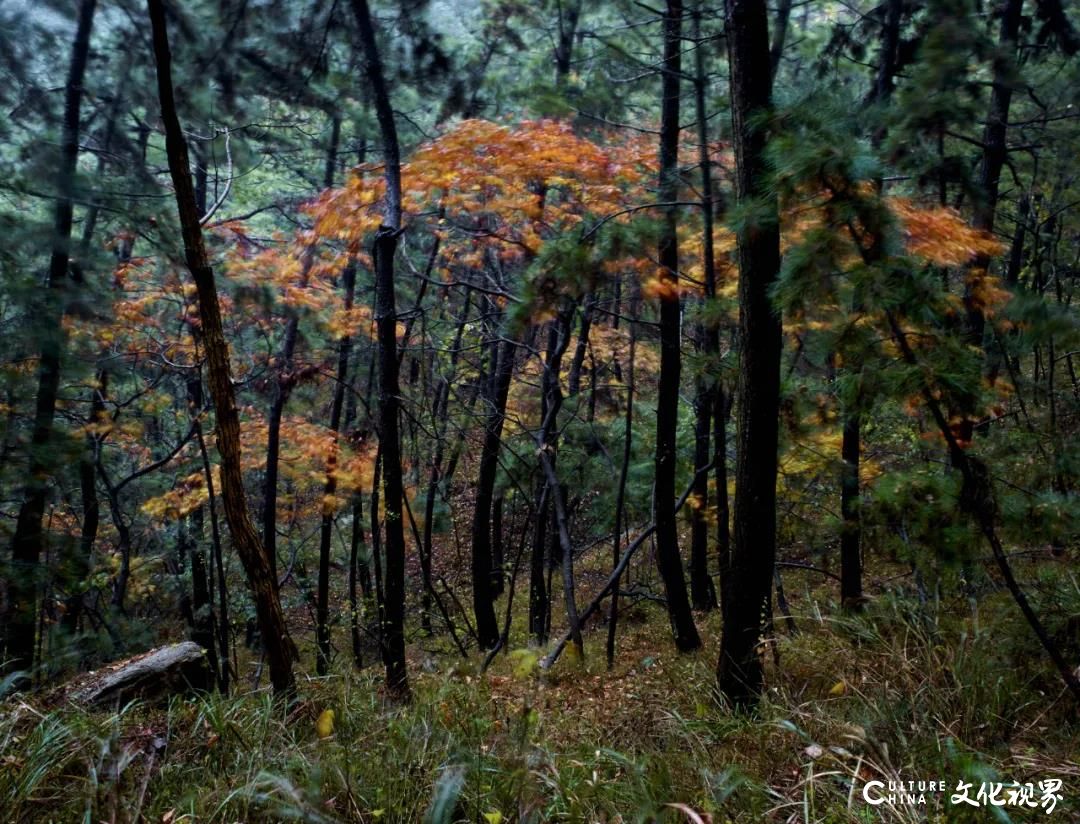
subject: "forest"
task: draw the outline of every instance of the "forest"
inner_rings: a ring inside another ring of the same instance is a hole
[[[0,822],[212,822],[647,822],[821,824],[1080,821],[1080,312],[1080,3],[1067,0],[0,0],[0,437]]]

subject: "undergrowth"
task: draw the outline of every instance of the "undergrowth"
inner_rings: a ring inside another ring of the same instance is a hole
[[[585,662],[560,661],[550,673],[537,670],[538,655],[525,649],[499,656],[485,674],[475,662],[447,656],[414,668],[414,701],[406,707],[385,703],[375,667],[358,673],[341,662],[334,676],[302,683],[297,704],[288,708],[264,692],[225,696],[210,694],[90,710],[71,705],[47,708],[24,696],[7,700],[0,715],[0,808],[5,822],[384,822],[635,821],[812,822],[1022,821],[1048,818],[1042,809],[954,807],[931,793],[925,805],[866,806],[860,791],[867,780],[945,780],[951,793],[958,781],[1034,781],[1062,777],[1065,797],[1048,820],[1077,821],[1080,769],[1075,712],[1006,597],[992,593],[974,606],[963,599],[933,607],[903,596],[881,596],[860,615],[844,616],[811,598],[797,599],[796,635],[783,634],[765,654],[770,666],[768,690],[755,716],[728,713],[712,694],[719,616],[701,617],[706,652],[679,657],[663,635],[664,617],[652,606],[644,622],[626,625],[615,669],[606,672],[597,630]],[[315,722],[327,710],[334,710],[332,733],[320,738]]]

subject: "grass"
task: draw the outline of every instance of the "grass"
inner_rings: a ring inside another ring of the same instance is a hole
[[[995,593],[981,599],[977,612],[963,599],[928,612],[903,596],[881,596],[860,616],[841,616],[809,595],[793,599],[800,632],[777,640],[778,668],[769,652],[769,688],[753,717],[731,715],[711,692],[720,618],[702,616],[705,652],[679,657],[666,636],[666,620],[655,606],[636,607],[647,620],[625,623],[616,668],[604,669],[600,630],[588,640],[586,662],[562,661],[549,673],[540,673],[528,651],[498,657],[488,673],[440,657],[441,673],[412,666],[415,701],[405,708],[384,704],[376,668],[359,673],[342,667],[331,677],[302,683],[299,704],[288,710],[265,694],[179,696],[164,704],[132,704],[107,710],[36,706],[33,699],[9,699],[0,713],[0,808],[5,822],[326,822],[693,821],[693,815],[716,822],[864,822],[1077,820],[1080,772],[1076,715],[1005,596]],[[869,779],[972,781],[1035,781],[1063,777],[1065,798],[1050,818],[1040,809],[1002,808],[1011,818],[980,809],[942,805],[936,796],[926,807],[868,807],[861,799],[862,783]],[[333,736],[319,739],[314,721],[325,708],[336,711]]]

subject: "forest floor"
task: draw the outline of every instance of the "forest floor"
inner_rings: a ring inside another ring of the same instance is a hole
[[[705,646],[696,654],[679,655],[672,648],[662,607],[644,600],[623,613],[615,666],[608,672],[603,654],[604,624],[594,624],[586,636],[586,660],[564,656],[548,673],[539,671],[537,651],[510,649],[481,674],[478,659],[436,653],[415,641],[409,651],[414,700],[409,706],[390,706],[381,695],[378,666],[357,672],[341,654],[337,673],[324,679],[302,679],[298,705],[286,710],[265,692],[187,697],[90,711],[71,706],[48,709],[30,697],[0,704],[0,809],[2,822],[228,822],[551,821],[876,822],[1080,821],[1080,721],[1006,593],[988,590],[976,601],[959,595],[924,607],[911,594],[883,592],[858,616],[840,616],[821,590],[801,589],[802,572],[789,575],[789,596],[797,632],[792,635],[781,617],[778,641],[766,654],[768,690],[755,716],[733,715],[712,696],[720,624],[718,612],[697,616]],[[952,805],[948,800],[961,780],[972,784],[972,801],[983,782],[1037,782],[1054,778],[1064,781],[1056,809]],[[862,799],[863,784],[875,780],[945,781],[947,792],[925,793],[926,804],[868,806]],[[1020,568],[1033,594],[1070,589],[1075,608],[1080,592],[1062,565],[1029,563]],[[335,711],[331,730],[324,710]]]

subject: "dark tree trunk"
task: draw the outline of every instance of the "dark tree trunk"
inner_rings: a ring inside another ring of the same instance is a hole
[[[553,567],[556,562],[561,563],[565,603],[572,642],[580,657],[584,650],[576,602],[572,547],[567,506],[568,492],[566,486],[559,482],[556,470],[556,459],[559,442],[557,423],[563,400],[560,382],[562,360],[569,343],[574,306],[569,304],[563,308],[551,326],[543,376],[543,389],[544,397],[542,422],[536,441],[542,471],[547,482],[549,496],[552,502],[552,533],[549,559]],[[547,595],[551,597],[550,582]],[[549,606],[547,618],[551,618]]]
[[[715,586],[709,572],[708,562],[709,552],[709,497],[708,484],[709,476],[706,472],[695,475],[694,501],[691,513],[691,553],[689,569],[690,573],[691,599],[695,610],[710,611],[717,606]],[[714,405],[712,387],[702,386],[708,379],[703,377],[698,382],[695,404],[695,438],[694,459],[695,471],[710,465],[712,458],[709,447]]]
[[[568,395],[572,397],[578,395],[580,391],[581,377],[585,357],[589,344],[589,338],[595,300],[587,296],[582,314],[578,337],[568,376]]]
[[[1019,282],[1019,275],[1022,268],[1024,252],[1025,237],[1030,210],[1030,199],[1026,193],[1019,201],[1015,230],[1010,248],[1006,281],[1010,288],[1016,287]]]
[[[1007,159],[1008,150],[1006,141],[1012,93],[1016,46],[1022,18],[1023,0],[1006,0],[1002,12],[998,47],[1001,53],[995,61],[990,106],[982,140],[983,153],[979,176],[981,196],[976,202],[972,221],[975,228],[991,234],[994,230],[1001,172]],[[982,346],[985,327],[985,317],[976,295],[975,285],[986,273],[991,261],[987,255],[979,255],[973,262],[967,277],[964,295],[969,339],[973,345]]]
[[[284,410],[290,391],[288,371],[295,349],[298,331],[298,319],[294,314],[287,323],[278,366],[279,372],[272,387],[274,393],[267,424],[267,441],[262,518],[263,539],[270,565],[275,588],[277,584],[277,494],[280,447],[280,431]]]
[[[842,465],[840,482],[841,492],[841,604],[845,609],[860,610],[863,601],[862,538],[860,507],[860,482],[862,394],[859,389],[843,411],[843,423],[841,453]],[[900,29],[903,6],[901,0],[887,0],[882,28],[879,60],[872,96],[873,103],[883,104],[891,98],[894,90],[898,59]],[[844,361],[845,368],[856,373],[861,373],[860,356],[858,352],[847,352]],[[884,131],[880,129],[871,137],[875,146],[880,144],[884,136]],[[851,306],[855,312],[863,311],[860,301],[856,298]],[[861,387],[861,374],[858,379]]]
[[[382,454],[380,445],[376,454],[369,510],[370,516],[371,557],[377,620],[377,635],[381,655],[385,664],[387,655],[384,640],[384,632],[386,616],[382,554],[381,524],[379,520],[380,498],[380,487],[382,475]]]
[[[216,682],[220,683],[221,677],[219,664],[212,597],[207,563],[205,553],[197,540],[188,539],[188,554],[191,568],[192,584],[192,624],[191,639],[206,651],[207,662]],[[227,666],[227,660],[222,665]]]
[[[219,658],[221,665],[219,671],[219,688],[224,693],[228,693],[230,682],[229,652],[230,648],[230,626],[227,585],[224,570],[221,539],[217,511],[217,498],[213,478],[212,469],[201,426],[197,421],[194,426],[194,431],[201,455],[204,476],[208,494],[207,507],[209,511],[211,528],[211,546],[218,579],[219,617],[218,625],[219,633]],[[199,389],[199,396],[201,400],[201,379],[195,382]],[[201,520],[202,509],[198,509],[195,515]]]
[[[351,534],[348,582],[348,592],[350,611],[350,633],[354,664],[358,670],[363,667],[363,648],[361,626],[361,612],[357,587],[359,582],[365,599],[369,597],[371,588],[370,569],[366,561],[360,562],[360,548],[364,543],[362,501],[362,496],[358,493],[353,495],[352,517],[353,521]]]
[[[776,10],[775,26],[772,43],[770,49],[770,69],[772,77],[775,78],[781,61],[786,43],[793,0],[780,0]]]
[[[740,205],[755,201],[755,221],[743,225],[737,234],[739,271],[740,353],[738,439],[734,517],[734,545],[722,595],[723,631],[718,670],[718,689],[738,707],[755,702],[763,683],[763,671],[757,648],[770,603],[776,550],[776,488],[780,375],[782,337],[780,321],[768,294],[779,273],[780,255],[778,211],[775,198],[769,196],[765,150],[767,135],[759,120],[771,107],[771,76],[769,72],[767,6],[764,0],[727,0],[730,97],[736,162],[736,193]]]
[[[512,374],[516,347],[512,340],[504,339],[499,347],[494,369],[494,386],[490,397],[483,444],[481,453],[472,528],[472,578],[473,602],[478,642],[482,650],[492,649],[499,641],[499,629],[493,602],[491,520],[494,490],[498,471],[498,462],[505,411]]]
[[[549,494],[545,479],[541,478],[536,484],[534,511],[535,515],[530,561],[529,619],[530,636],[535,644],[542,645],[546,643],[548,636],[548,622],[550,607],[550,600],[545,575],[545,560],[547,545],[547,528],[550,517],[549,510]]]
[[[566,4],[560,1],[558,5],[558,28],[555,54],[556,62],[556,87],[563,88],[571,69],[573,49],[573,43],[579,20],[581,8],[581,0],[567,0]]]
[[[504,589],[505,567],[506,562],[504,546],[504,530],[503,526],[504,504],[504,498],[501,493],[495,499],[492,507],[491,530],[492,560],[492,574],[491,583],[493,596],[497,597],[501,595]]]
[[[93,432],[85,438],[86,451],[80,460],[80,488],[83,513],[78,556],[74,557],[69,572],[77,593],[67,599],[62,624],[69,633],[77,633],[84,609],[84,598],[81,587],[91,568],[91,558],[100,522],[100,507],[96,487],[96,466],[103,436]],[[100,178],[105,174],[113,144],[135,53],[131,51],[127,56],[121,70],[119,83],[107,113],[107,119],[101,140],[101,151],[98,157],[97,174]],[[86,213],[78,254],[82,266],[86,265],[102,205],[96,199]],[[104,398],[107,393],[108,373],[105,368],[98,367],[95,378],[96,387],[91,394],[91,423],[104,422]],[[130,261],[133,242],[116,247],[116,260],[121,264]]]
[[[292,694],[295,685],[292,664],[297,651],[289,635],[269,560],[264,547],[252,523],[245,498],[241,465],[240,426],[216,286],[204,243],[195,201],[186,144],[175,107],[165,9],[162,0],[148,0],[157,70],[159,99],[166,137],[166,148],[183,237],[186,262],[196,284],[209,383],[216,414],[217,446],[222,459],[221,472],[223,504],[235,547],[246,572],[253,598],[275,692]]]
[[[635,319],[637,304],[635,299],[630,312],[631,318],[628,322],[630,335],[626,383],[627,391],[627,405],[625,417],[622,461],[617,491],[614,521],[613,560],[613,570],[618,570],[621,554],[625,501],[630,462],[632,455],[634,405],[635,393],[635,361],[637,337]],[[619,598],[620,575],[616,574],[614,583],[611,590],[611,599],[606,647],[607,668],[612,669],[615,656]]]
[[[713,424],[714,436],[714,457],[716,477],[717,501],[717,539],[721,589],[721,597],[724,589],[723,581],[730,564],[731,546],[727,456],[727,425],[731,404],[724,390],[723,384],[717,382]]]
[[[40,356],[28,479],[23,495],[12,541],[12,574],[9,580],[7,613],[4,617],[5,631],[0,656],[4,672],[31,672],[34,666],[40,558],[44,550],[43,520],[54,458],[52,454],[53,428],[58,393],[63,343],[61,298],[68,276],[73,217],[73,198],[79,147],[80,116],[83,88],[96,0],[81,0],[66,85],[61,144],[48,281],[40,316]]]
[[[881,48],[873,95],[874,101],[882,104],[891,97],[898,65],[901,21],[903,8],[903,0],[887,0],[881,36]]]
[[[698,472],[712,461],[710,453],[710,432],[714,415],[719,374],[719,330],[715,322],[709,320],[699,323],[696,334],[698,348],[703,355],[702,373],[696,383],[695,412],[695,506],[691,514],[691,597],[694,608],[709,611],[717,606],[716,589],[708,570],[709,526],[708,514],[709,496],[708,473]],[[706,81],[700,7],[693,14],[694,41],[698,44],[695,53],[695,103],[702,185],[704,304],[710,319],[716,295],[715,254],[713,238],[714,216],[711,159],[709,153],[705,91]]]
[[[199,507],[190,516],[192,530],[186,534],[181,530],[180,537],[182,563],[186,561],[191,572],[192,585],[190,599],[185,591],[183,600],[187,602],[191,630],[190,639],[207,651],[207,661],[217,683],[222,685],[224,672],[227,672],[228,661],[226,652],[219,665],[211,578],[202,545],[204,514],[203,508]],[[187,380],[187,404],[195,421],[202,408],[201,375]],[[204,461],[204,474],[210,470],[207,455]],[[205,475],[208,482],[212,484],[212,475]],[[201,430],[196,432],[201,442]],[[212,485],[207,490],[212,493]]]
[[[63,621],[64,628],[72,635],[78,632],[84,605],[82,587],[91,568],[91,561],[100,523],[100,501],[97,492],[96,467],[99,457],[102,436],[95,431],[86,436],[86,447],[79,465],[80,489],[83,517],[81,526],[79,551],[69,572],[74,591],[67,600]],[[95,378],[96,385],[92,391],[90,423],[100,424],[105,422],[105,400],[108,390],[108,371],[99,368]]]
[[[675,507],[677,456],[677,429],[681,366],[680,333],[681,307],[678,291],[679,264],[677,238],[678,208],[669,206],[664,208],[664,219],[658,254],[663,288],[660,300],[660,370],[658,388],[656,432],[654,514],[656,526],[657,564],[666,591],[667,606],[677,648],[684,652],[699,648],[701,643],[693,618],[681,560]],[[678,159],[682,8],[681,0],[668,0],[664,24],[664,62],[660,148],[660,201],[671,203],[678,199]]]
[[[404,615],[405,599],[405,549],[402,513],[403,488],[398,417],[399,401],[394,256],[402,226],[400,154],[393,111],[386,85],[367,0],[352,0],[364,56],[367,79],[370,86],[382,137],[386,194],[384,223],[376,234],[373,251],[376,286],[376,317],[380,379],[379,406],[379,433],[383,467],[385,523],[385,586],[386,608],[383,638],[388,689],[402,698],[410,696],[405,661]]]

